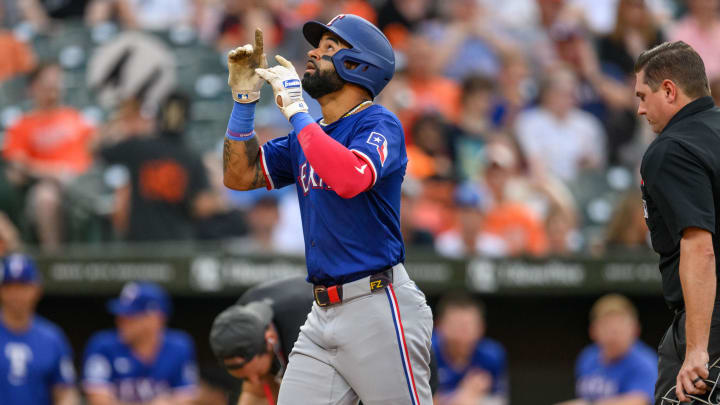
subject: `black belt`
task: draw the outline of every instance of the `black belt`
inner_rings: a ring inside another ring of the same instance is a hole
[[[313,291],[315,300],[318,305],[322,307],[342,303],[343,299],[343,291],[342,284],[338,284],[327,287],[323,285],[314,285]],[[369,276],[369,286],[370,292],[380,289],[382,289],[392,283],[393,277],[393,269],[391,268],[386,270]]]

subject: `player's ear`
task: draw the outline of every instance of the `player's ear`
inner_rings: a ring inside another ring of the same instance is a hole
[[[269,325],[265,332],[265,340],[268,344],[273,345],[277,342],[278,338],[277,334],[274,328],[270,325]]]

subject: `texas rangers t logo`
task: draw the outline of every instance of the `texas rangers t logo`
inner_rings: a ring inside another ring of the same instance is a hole
[[[367,143],[375,146],[377,150],[380,160],[382,166],[387,158],[388,150],[387,141],[385,137],[381,134],[377,132],[371,132],[371,133],[367,141]]]
[[[345,17],[345,14],[340,14],[336,16],[328,22],[327,26],[331,26],[335,21],[341,19]]]

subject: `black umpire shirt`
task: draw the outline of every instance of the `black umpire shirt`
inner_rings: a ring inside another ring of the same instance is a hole
[[[718,238],[719,223],[715,218],[720,206],[720,109],[714,106],[712,97],[702,97],[690,103],[676,113],[656,139],[649,146],[642,160],[641,169],[642,182],[641,186],[645,218],[650,232],[653,249],[660,255],[659,267],[661,272],[664,298],[671,309],[682,309],[684,305],[679,273],[680,242],[684,229],[691,227],[700,228],[711,232],[715,254],[717,275],[720,262],[720,246]]]

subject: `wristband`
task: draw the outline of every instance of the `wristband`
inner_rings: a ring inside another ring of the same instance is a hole
[[[246,141],[251,139],[255,136],[255,132],[254,130],[249,133],[237,133],[233,132],[228,129],[226,132],[225,137],[228,139],[235,141]]]
[[[233,137],[252,137],[254,126],[255,103],[241,103],[235,102],[229,120],[227,128],[227,135]]]
[[[314,123],[315,122],[312,118],[309,113],[305,112],[299,112],[290,117],[290,122],[293,127],[296,134],[299,134],[306,126]]]

